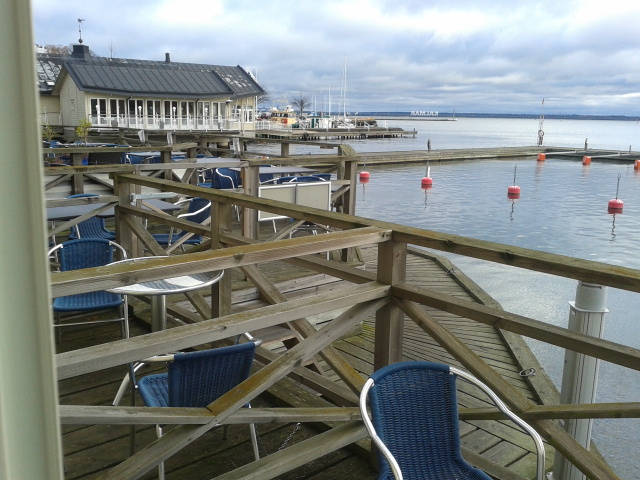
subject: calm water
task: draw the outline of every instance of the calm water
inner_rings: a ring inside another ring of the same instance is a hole
[[[431,139],[432,149],[446,149],[475,147],[528,146],[535,145],[537,140],[538,121],[534,119],[459,118],[455,121],[396,120],[378,119],[378,126],[399,127],[408,131],[417,130],[416,138],[346,141],[360,152],[426,149],[427,140]],[[640,123],[633,121],[565,120],[547,119],[544,123],[544,145],[583,148],[585,139],[588,138],[589,147],[607,149],[628,150],[630,145],[636,151],[640,151]],[[332,153],[332,150],[321,150],[317,147],[308,147],[297,145],[291,145],[291,154],[312,154]],[[250,150],[279,154],[279,147],[261,145]]]
[[[640,268],[640,258],[636,244],[640,242],[640,176],[635,174],[631,165],[593,162],[588,168],[576,161],[550,160],[540,164],[530,159],[432,164],[433,189],[426,195],[420,188],[420,180],[425,172],[425,165],[398,167],[367,167],[372,174],[371,183],[358,187],[357,211],[359,215],[445,232],[636,268]],[[453,262],[479,284],[508,310],[559,326],[567,327],[569,309],[568,304],[575,296],[576,281],[451,255]],[[415,139],[390,139],[347,142],[360,152],[425,149],[428,137],[434,149],[535,145],[539,121],[532,119],[476,119],[460,118],[455,122],[386,120],[386,126],[418,131]],[[640,150],[640,126],[639,122],[567,120],[544,120],[544,145],[583,148],[586,137],[591,148]],[[640,419],[626,420],[596,420],[592,436],[603,454],[622,478],[639,479],[640,459],[627,453],[640,443]],[[609,340],[640,348],[638,318],[640,295],[609,288],[605,336]],[[597,402],[640,401],[640,373],[603,362],[600,371]],[[564,350],[535,341],[528,341],[532,349],[556,385],[560,386]],[[607,201],[615,196],[617,175],[621,176],[620,198],[625,201],[624,214],[614,216],[606,214]],[[507,185],[512,184],[514,166],[517,166],[517,183],[522,189],[521,199],[513,203],[506,198]],[[292,145],[292,154],[332,153],[318,148]],[[253,151],[280,153],[278,148],[259,145]],[[378,120],[379,126],[385,126],[385,120]]]

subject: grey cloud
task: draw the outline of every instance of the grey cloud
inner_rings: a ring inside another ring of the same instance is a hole
[[[76,17],[87,18],[84,28],[86,41],[98,54],[107,55],[112,42],[115,56],[161,59],[167,50],[175,61],[233,64],[256,67],[261,83],[279,100],[301,94],[316,95],[319,103],[331,86],[333,95],[338,93],[344,61],[347,56],[349,108],[356,111],[429,108],[484,112],[537,112],[542,96],[551,99],[544,104],[548,112],[640,114],[638,97],[640,74],[640,31],[635,27],[640,10],[628,6],[618,12],[613,5],[607,14],[592,12],[581,2],[521,2],[373,1],[367,11],[352,10],[353,2],[221,2],[221,19],[214,16],[216,3],[204,3],[206,11],[202,18],[189,19],[189,2],[175,3],[176,21],[170,21],[172,12],[157,15],[159,3],[152,1],[130,2],[103,2],[36,0],[33,6],[36,40],[42,43],[71,43],[77,38]],[[451,24],[422,27],[421,22],[435,18]],[[470,22],[468,30],[456,24],[456,15],[464,15],[461,21]],[[382,16],[368,16],[377,9]]]

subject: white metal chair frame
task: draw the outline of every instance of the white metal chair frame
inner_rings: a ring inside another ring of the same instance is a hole
[[[544,480],[545,466],[545,451],[542,439],[538,433],[527,423],[509,409],[506,405],[488,386],[472,375],[455,367],[450,366],[449,369],[450,374],[460,377],[472,384],[477,386],[490,398],[500,411],[529,434],[534,441],[537,452],[537,459],[536,480]],[[396,480],[403,480],[403,476],[399,464],[376,432],[368,412],[367,405],[368,392],[374,385],[374,380],[370,377],[365,383],[361,392],[359,401],[359,405],[363,421],[368,432],[376,446],[389,464]]]
[[[122,323],[123,338],[129,338],[130,334],[128,312],[128,299],[127,295],[122,295],[123,299],[121,307],[121,318],[102,320],[96,320],[81,322],[66,322],[63,324],[57,322],[61,318],[59,313],[54,312],[54,328],[60,327],[75,326],[90,324],[109,323],[118,321]],[[128,259],[127,254],[125,249],[114,241],[108,240],[109,244],[121,252],[122,259]],[[55,257],[57,251],[64,248],[64,242],[51,248],[47,253],[47,257]],[[69,315],[66,317],[72,320],[84,316],[83,312],[78,314]]]
[[[188,218],[199,214],[211,207],[211,202],[208,202],[208,204],[200,209],[196,211],[177,215],[176,219],[177,218]],[[167,247],[170,247],[172,243],[172,239],[175,228],[173,225],[170,229]],[[190,201],[194,198],[188,198],[186,199],[180,200],[174,203],[174,205],[179,205]]]

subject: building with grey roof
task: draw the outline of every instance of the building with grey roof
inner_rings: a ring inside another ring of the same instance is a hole
[[[257,97],[265,93],[255,79],[241,67],[172,62],[168,53],[163,61],[124,59],[93,56],[86,45],[75,44],[71,55],[40,53],[36,54],[36,66],[41,103],[42,122],[52,126],[75,127],[84,119],[89,120],[94,128],[129,128],[139,130],[253,130],[255,125]]]

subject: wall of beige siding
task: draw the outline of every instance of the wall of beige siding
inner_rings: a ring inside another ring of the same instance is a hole
[[[39,104],[40,102],[41,123],[56,126],[62,125],[60,106],[60,100],[59,96],[51,95],[40,95]]]
[[[77,126],[81,120],[87,118],[86,94],[78,89],[72,79],[68,76],[66,76],[60,90],[60,103],[63,125],[68,126]]]

